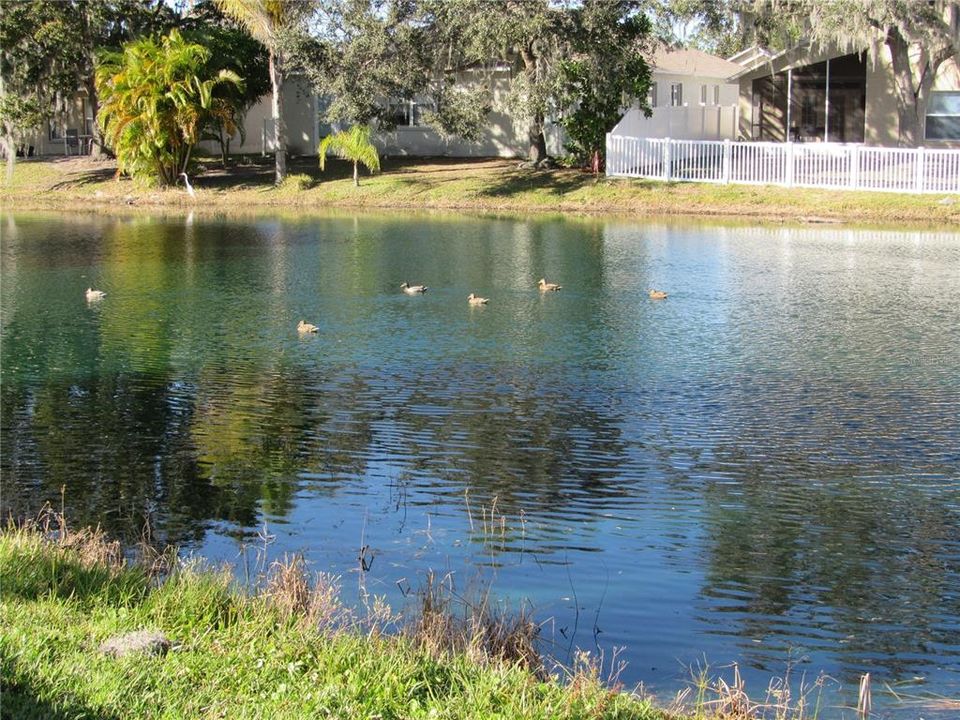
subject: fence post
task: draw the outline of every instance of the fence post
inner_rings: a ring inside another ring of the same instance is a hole
[[[849,182],[851,189],[860,189],[860,145],[854,145],[849,149],[851,150],[849,159],[850,167],[850,178]]]
[[[786,166],[785,171],[785,183],[787,187],[793,187],[795,180],[795,151],[793,142],[786,142],[786,158],[785,162]]]
[[[669,181],[671,178],[671,140],[669,137],[664,139],[663,152],[663,177],[664,181]]]
[[[923,192],[924,182],[924,148],[922,147],[916,148],[915,191],[919,193]]]
[[[732,145],[731,140],[728,138],[724,140],[722,166],[722,180],[723,184],[729,184],[731,175],[731,163]]]

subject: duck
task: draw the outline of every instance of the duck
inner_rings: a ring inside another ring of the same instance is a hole
[[[652,289],[649,292],[649,298],[655,300],[660,300],[665,299],[669,296],[666,292],[658,290]]]
[[[538,282],[538,287],[540,291],[559,291],[563,286],[554,283],[550,283],[546,282],[545,278],[541,278]]]
[[[403,282],[400,287],[405,293],[412,295],[425,293],[428,289],[428,287],[423,285],[410,285],[406,282]]]
[[[88,287],[85,292],[85,297],[87,301],[94,301],[102,299],[106,294],[104,291],[92,289],[93,288]]]
[[[477,296],[472,293],[467,296],[468,304],[476,306],[488,304],[489,300],[490,299],[486,298]]]
[[[307,333],[318,333],[318,328],[315,324],[308,323],[303,320],[300,320],[297,326],[298,332],[302,334]]]

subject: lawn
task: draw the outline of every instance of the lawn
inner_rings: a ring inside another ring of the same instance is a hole
[[[212,158],[191,178],[198,195],[192,199],[182,186],[168,189],[147,188],[128,179],[114,180],[115,164],[81,158],[35,159],[19,163],[12,186],[0,189],[0,202],[6,209],[80,208],[100,211],[121,208],[173,208],[209,211],[238,211],[286,207],[298,210],[332,208],[467,210],[485,212],[553,212],[583,214],[660,215],[735,217],[781,222],[850,222],[878,224],[903,223],[933,225],[960,225],[960,197],[887,193],[848,192],[759,186],[676,183],[597,177],[583,171],[566,169],[534,171],[520,168],[515,160],[490,160],[385,158],[381,175],[362,175],[359,189],[352,185],[350,164],[333,160],[325,173],[319,170],[315,157],[290,160],[291,177],[280,188],[274,188],[271,159],[257,157],[239,161],[224,172]]]

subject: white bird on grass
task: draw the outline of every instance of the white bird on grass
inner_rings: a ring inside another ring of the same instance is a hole
[[[196,198],[196,194],[192,186],[186,173],[182,171],[179,175],[183,177],[185,183],[186,189],[188,193],[191,198]]]

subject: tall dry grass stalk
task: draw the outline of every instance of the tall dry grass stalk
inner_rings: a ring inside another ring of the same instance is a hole
[[[773,678],[769,682],[762,700],[750,696],[737,664],[732,665],[732,678],[728,681],[725,677],[714,676],[707,663],[698,663],[690,668],[692,680],[689,687],[677,694],[670,710],[674,715],[691,715],[699,719],[708,720],[818,720],[824,688],[832,679],[822,673],[811,683],[802,675],[794,694],[789,665],[783,677]]]
[[[871,680],[871,673],[866,673],[861,678],[859,685],[857,711],[859,720],[867,720],[870,715],[872,707]]]
[[[34,519],[25,520],[12,531],[39,535],[43,540],[62,550],[70,551],[83,567],[102,566],[115,573],[126,567],[126,559],[119,541],[109,539],[105,531],[99,526],[77,530],[70,528],[63,513],[54,510],[48,503]]]
[[[463,654],[478,663],[501,662],[526,668],[543,674],[543,662],[535,643],[541,629],[524,611],[512,616],[497,611],[491,606],[488,593],[482,593],[476,601],[470,601],[456,592],[450,574],[440,578],[430,572],[418,593],[419,607],[404,633],[424,651],[436,656]]]
[[[339,578],[323,572],[309,573],[302,554],[295,554],[273,562],[268,568],[265,585],[259,594],[268,605],[276,609],[287,619],[295,619],[322,631],[328,632],[352,625],[354,621],[354,614],[342,605],[340,598],[340,587]]]

